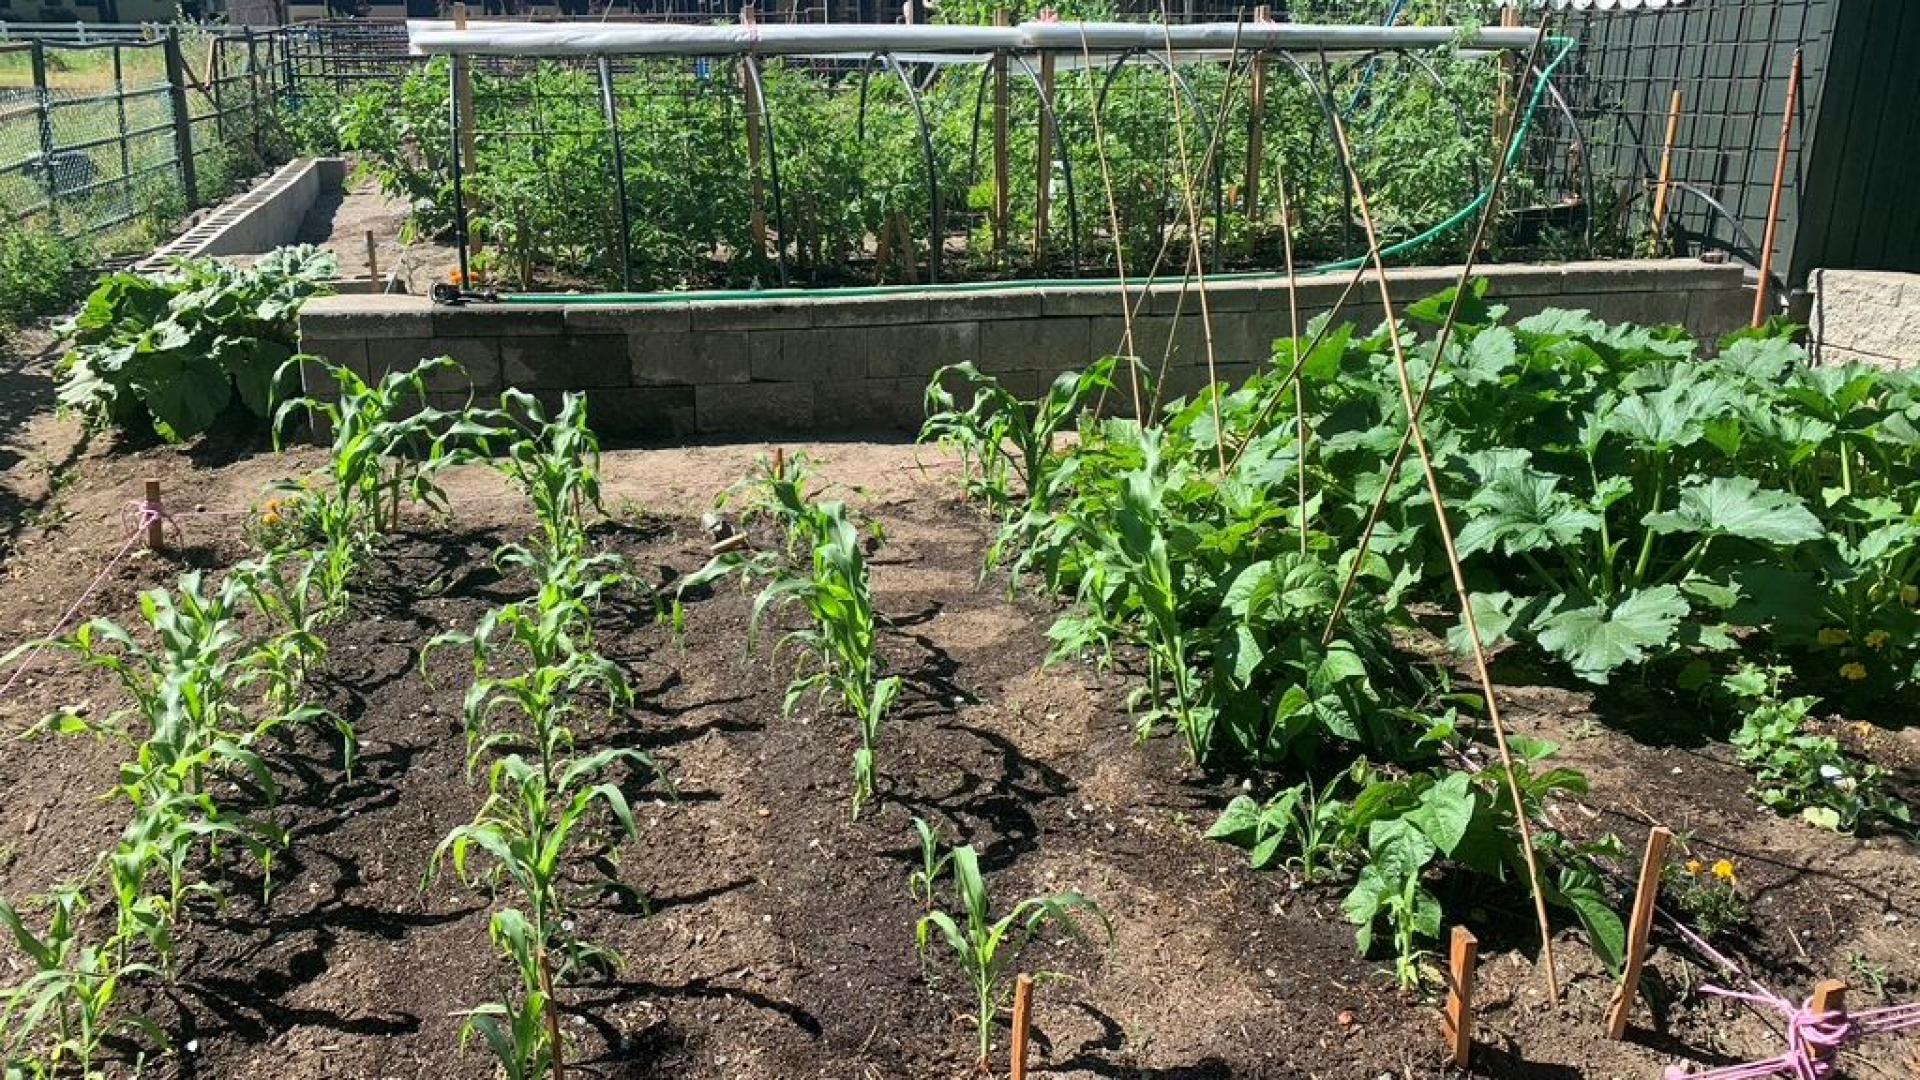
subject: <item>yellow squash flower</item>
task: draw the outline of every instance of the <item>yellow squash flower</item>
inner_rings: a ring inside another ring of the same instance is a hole
[[[1884,630],[1874,630],[1867,635],[1864,640],[1867,647],[1877,650],[1883,648],[1890,639],[1890,634]]]
[[[1850,681],[1861,681],[1867,679],[1868,673],[1864,665],[1857,662],[1851,662],[1841,666],[1839,670],[1841,677]]]
[[[1849,632],[1842,628],[1828,627],[1818,631],[1817,640],[1820,645],[1830,647],[1846,644],[1850,639]]]
[[[1730,882],[1735,879],[1735,866],[1730,860],[1722,859],[1715,862],[1712,869],[1713,875],[1717,878]]]

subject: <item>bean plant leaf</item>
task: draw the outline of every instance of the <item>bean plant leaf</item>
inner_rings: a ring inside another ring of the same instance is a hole
[[[1581,886],[1562,890],[1562,899],[1572,908],[1586,930],[1593,948],[1610,972],[1617,972],[1623,964],[1626,945],[1626,929],[1618,915],[1608,903],[1604,894],[1591,887]]]
[[[1647,515],[1643,523],[1656,533],[1688,532],[1708,536],[1732,536],[1759,542],[1787,546],[1819,539],[1826,533],[1819,521],[1796,495],[1769,489],[1761,489],[1757,481],[1747,477],[1717,477],[1705,483],[1691,485],[1681,492],[1677,506],[1672,510]]]
[[[1662,585],[1635,593],[1609,611],[1603,603],[1560,612],[1545,620],[1537,637],[1539,645],[1568,662],[1577,675],[1592,682],[1604,684],[1613,670],[1645,660],[1650,650],[1659,650],[1673,643],[1678,625],[1689,613],[1689,604],[1676,586]]]

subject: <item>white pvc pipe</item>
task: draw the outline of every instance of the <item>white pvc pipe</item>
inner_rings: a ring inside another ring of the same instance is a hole
[[[1173,26],[1157,24],[1097,22],[1028,22],[1012,27],[875,24],[797,24],[720,25],[470,22],[464,31],[443,20],[409,20],[409,47],[413,55],[581,56],[616,55],[870,55],[878,52],[987,54],[998,50],[1111,53],[1128,50],[1185,51],[1273,49],[1300,51],[1367,51],[1404,48],[1430,49],[1452,43],[1479,50],[1522,50],[1532,46],[1536,31],[1526,28],[1484,28],[1472,31],[1443,27],[1340,26],[1284,23],[1215,23]]]

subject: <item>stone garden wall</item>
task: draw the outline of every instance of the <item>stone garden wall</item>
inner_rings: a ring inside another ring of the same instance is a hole
[[[679,298],[620,303],[434,305],[424,297],[332,296],[310,302],[299,317],[303,349],[373,377],[430,356],[449,355],[465,365],[466,379],[444,379],[433,387],[443,408],[511,386],[554,397],[564,390],[586,390],[597,430],[663,439],[737,435],[890,433],[918,430],[927,378],[941,365],[969,360],[1023,395],[1032,395],[1059,373],[1121,350],[1124,328],[1119,290],[1113,285],[1063,282],[1023,289],[955,288],[740,300]],[[1751,301],[1739,268],[1685,259],[1485,267],[1492,295],[1523,315],[1552,306],[1587,309],[1606,320],[1682,324],[1708,338],[1744,324]],[[1289,334],[1288,293],[1284,276],[1209,282],[1215,359],[1221,376],[1238,381],[1267,359],[1273,339]],[[1205,384],[1206,354],[1197,294],[1172,284],[1153,287],[1138,308],[1135,352],[1156,368],[1172,343],[1166,382],[1170,393],[1184,393]],[[1451,286],[1458,269],[1434,267],[1391,270],[1388,283],[1397,305]],[[1351,275],[1302,278],[1297,291],[1301,322],[1333,306]],[[1382,317],[1371,274],[1355,291],[1344,316],[1371,327]]]

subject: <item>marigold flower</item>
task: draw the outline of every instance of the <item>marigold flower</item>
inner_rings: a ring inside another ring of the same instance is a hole
[[[1839,670],[1841,677],[1850,681],[1861,681],[1867,679],[1868,673],[1863,664],[1856,662],[1851,662],[1841,666]]]
[[[1877,650],[1883,648],[1890,639],[1890,634],[1884,630],[1874,630],[1865,637],[1864,642],[1869,648]]]
[[[276,510],[266,510],[261,516],[261,520],[262,524],[269,527],[276,526],[281,522],[281,516]]]
[[[1817,640],[1820,645],[1830,647],[1846,644],[1850,639],[1850,635],[1846,629],[1834,627],[1819,629],[1817,636]]]
[[[1730,860],[1722,859],[1715,862],[1712,869],[1713,875],[1718,878],[1730,882],[1735,879],[1735,866]]]
[[[1698,875],[1702,869],[1702,862],[1698,859],[1690,859],[1685,863],[1685,867],[1689,874]]]

